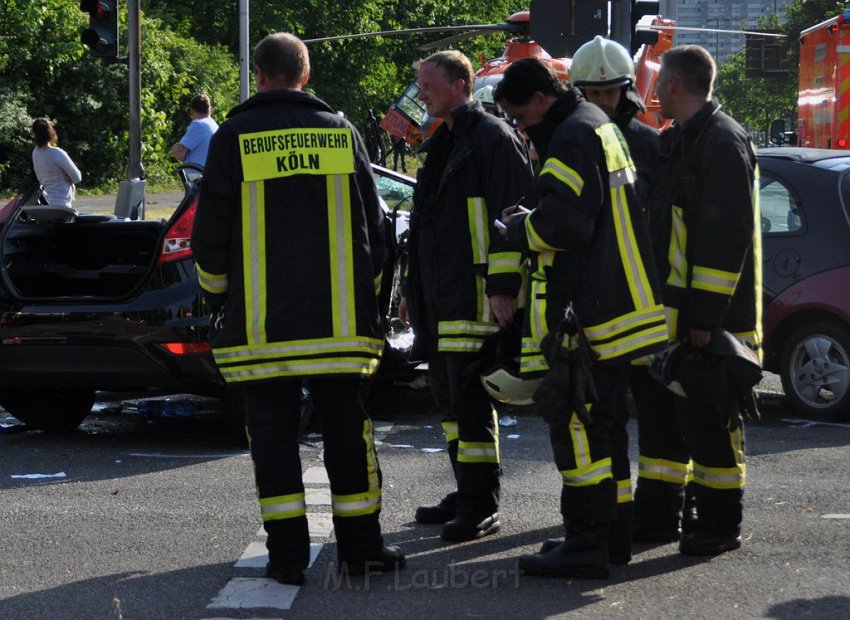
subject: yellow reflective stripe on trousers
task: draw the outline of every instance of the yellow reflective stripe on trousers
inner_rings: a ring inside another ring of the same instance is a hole
[[[332,302],[333,332],[335,336],[345,337],[355,333],[356,325],[351,220],[350,199],[350,188],[347,177],[342,175],[327,176],[327,203],[330,243],[330,275]]]
[[[226,293],[228,289],[228,278],[227,274],[214,274],[205,271],[196,263],[195,265],[199,283],[203,290],[213,294],[219,294]]]
[[[680,207],[673,204],[672,211],[672,217],[670,243],[668,250],[668,260],[670,267],[670,271],[666,283],[671,286],[682,288],[686,287],[688,266],[686,255],[687,239],[687,230],[684,223],[684,210]]]
[[[262,517],[262,521],[280,520],[284,519],[300,517],[306,515],[306,509],[305,494],[302,492],[299,493],[265,498],[259,498],[259,503]]]
[[[381,490],[348,495],[332,495],[332,512],[335,517],[350,517],[361,516],[371,514],[381,509]]]
[[[639,456],[638,467],[638,477],[641,478],[683,485],[686,483],[690,469],[690,463],[685,463],[662,459],[655,459],[643,456]]]
[[[574,412],[570,418],[569,429],[573,449],[576,468],[571,470],[561,470],[562,479],[565,486],[577,487],[590,486],[597,484],[607,479],[613,479],[611,458],[607,457],[598,461],[592,461],[589,443],[584,425]],[[591,410],[592,404],[587,404],[588,410]]]
[[[458,443],[458,450],[457,461],[460,463],[499,463],[499,451],[497,442],[466,442],[461,439]]]
[[[242,232],[243,278],[245,289],[245,323],[247,341],[249,345],[264,344],[267,340],[265,328],[267,291],[266,286],[266,245],[264,181],[242,183]]]
[[[368,488],[366,492],[344,495],[338,495],[332,494],[332,511],[334,516],[341,517],[352,517],[373,514],[381,509],[381,493],[377,455],[375,450],[373,429],[371,419],[366,418],[363,422],[362,436],[365,448],[365,459],[366,475]]]
[[[743,429],[740,425],[737,429],[729,432],[730,445],[736,462],[736,466],[725,468],[704,466],[694,460],[691,475],[694,483],[714,489],[743,489],[746,481],[746,467],[744,454]]]
[[[487,258],[488,266],[488,275],[520,273],[522,256],[520,252],[494,252],[489,254]]]
[[[459,437],[459,429],[457,421],[446,421],[442,422],[442,426],[445,436],[447,442],[457,441]]]
[[[732,297],[741,273],[731,272],[694,265],[692,274],[691,285],[693,289],[716,293]]]
[[[578,172],[561,161],[551,156],[544,164],[539,174],[539,177],[550,174],[563,183],[570,187],[577,196],[580,196],[583,190],[584,181]]]
[[[633,501],[631,479],[616,480],[617,488],[617,503],[619,504],[628,503]]]
[[[469,230],[472,246],[473,264],[483,264],[487,262],[487,252],[489,245],[489,226],[486,202],[483,197],[468,197],[467,202],[468,220]]]

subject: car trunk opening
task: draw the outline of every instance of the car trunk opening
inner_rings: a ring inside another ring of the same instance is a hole
[[[43,223],[17,218],[7,226],[1,247],[5,284],[12,294],[23,299],[35,299],[65,297],[123,298],[128,295],[145,281],[159,254],[159,242],[166,226],[164,222],[124,220],[101,216],[78,216],[72,220]]]

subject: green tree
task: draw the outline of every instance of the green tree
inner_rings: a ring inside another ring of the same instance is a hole
[[[526,8],[508,0],[471,1],[403,0],[291,0],[285,3],[253,0],[250,6],[250,40],[252,46],[269,32],[288,31],[306,39],[355,33],[434,26],[504,22],[512,12]],[[343,110],[361,129],[365,122],[366,110],[361,88],[369,105],[379,114],[383,113],[414,77],[413,62],[428,54],[417,49],[419,45],[441,38],[440,34],[424,34],[353,39],[311,45],[312,75],[310,89],[337,109]],[[201,42],[227,45],[234,56],[238,50],[238,1],[211,3],[206,0],[186,0],[178,4],[170,0],[146,0],[147,11],[160,17],[166,25],[185,37],[192,37]],[[500,55],[505,35],[497,33],[468,40],[453,46],[467,53],[475,62]]]
[[[127,68],[120,64],[106,64],[88,54],[78,38],[87,21],[86,15],[67,0],[3,0],[0,9],[0,188],[15,187],[30,164],[31,145],[29,131],[33,118],[44,115],[55,121],[60,142],[83,171],[83,187],[106,187],[125,176],[128,158],[128,89]],[[232,55],[221,45],[204,45],[165,29],[160,20],[142,17],[143,40],[142,115],[143,160],[148,178],[158,182],[171,177],[174,164],[169,148],[188,124],[188,101],[194,91],[206,91],[221,109],[226,110],[238,99],[238,69]],[[126,15],[121,14],[121,32],[126,42]]]

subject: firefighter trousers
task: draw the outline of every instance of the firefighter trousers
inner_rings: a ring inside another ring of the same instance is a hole
[[[254,464],[256,486],[267,542],[270,563],[280,570],[304,570],[309,562],[310,544],[298,438],[301,409],[301,378],[244,384],[241,390],[251,454]],[[362,404],[359,378],[335,378],[331,379],[311,379],[309,383],[314,410],[321,415],[325,463],[331,487],[333,516],[339,561],[360,562],[379,555],[383,545],[379,522],[381,503],[381,474],[374,445],[372,423]]]
[[[451,465],[458,485],[458,505],[457,512],[459,516],[478,517],[488,516],[498,510],[500,491],[500,465],[497,418],[489,397],[477,376],[466,376],[465,371],[476,359],[475,354],[457,353],[434,353],[429,361],[429,374],[433,396],[444,415],[442,423]]]
[[[566,416],[550,424],[550,437],[555,463],[562,476],[561,509],[568,532],[572,531],[570,523],[592,524],[606,530],[616,522],[618,514],[618,479],[628,471],[628,444],[625,426],[626,416],[617,410],[622,406],[622,392],[626,386],[628,367],[624,365],[617,366],[593,367],[592,372],[598,396],[598,402],[590,407],[591,422],[585,425],[574,413],[570,419]]]
[[[688,500],[693,502],[697,521],[687,527],[727,535],[737,535],[740,531],[745,474],[743,421],[737,408],[723,408],[674,395],[651,378],[645,370],[643,375],[633,371],[631,385],[638,411],[638,427],[640,460],[635,502],[636,524],[653,523],[656,529],[677,529],[681,518],[686,483]]]
[[[635,531],[675,534],[680,528],[686,484],[690,469],[690,458],[686,450],[679,425],[673,393],[650,375],[647,366],[632,366],[630,370],[630,387],[637,413],[639,458],[637,481],[634,500]]]

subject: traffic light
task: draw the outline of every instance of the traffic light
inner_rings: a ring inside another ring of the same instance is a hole
[[[632,0],[631,15],[631,36],[630,47],[632,54],[636,54],[641,45],[646,44],[650,45],[656,43],[658,39],[659,33],[653,30],[638,28],[638,21],[644,16],[650,15],[655,16],[659,14],[660,10],[660,2],[656,0]]]
[[[118,54],[118,0],[80,0],[80,10],[88,13],[90,17],[89,28],[81,32],[81,42],[90,49],[93,56],[108,59],[115,59]]]

